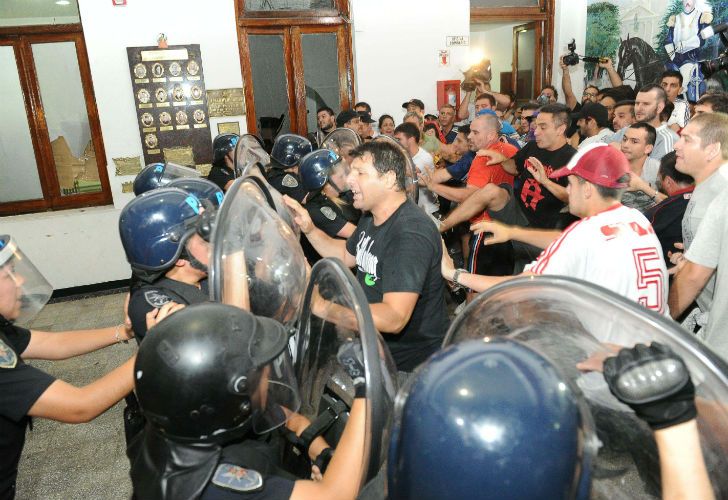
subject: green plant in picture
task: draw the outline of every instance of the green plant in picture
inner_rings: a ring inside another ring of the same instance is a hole
[[[587,22],[585,55],[595,57],[609,57],[615,60],[620,43],[620,21],[619,8],[617,5],[607,2],[599,2],[587,6]],[[593,74],[595,67],[595,63],[585,63],[585,73],[588,79]]]

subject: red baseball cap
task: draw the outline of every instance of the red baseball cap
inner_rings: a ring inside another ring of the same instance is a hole
[[[554,179],[570,175],[576,175],[594,184],[610,188],[628,188],[628,182],[617,182],[621,177],[630,172],[629,162],[621,151],[605,143],[597,142],[586,146],[579,150],[572,158],[567,165],[551,173],[549,177]]]

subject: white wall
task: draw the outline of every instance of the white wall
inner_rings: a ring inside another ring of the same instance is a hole
[[[461,70],[467,67],[468,47],[446,47],[446,35],[469,36],[469,2],[465,0],[432,1],[424,2],[420,0],[351,0],[357,100],[364,100],[371,104],[375,118],[384,113],[392,115],[397,123],[401,122],[404,112],[400,104],[412,98],[420,98],[425,104],[427,112],[436,113],[436,80],[461,79]],[[439,67],[438,50],[450,49],[450,67]]]
[[[559,101],[563,103],[564,99],[561,87],[562,72],[559,66],[559,56],[567,52],[567,45],[571,39],[575,38],[578,53],[583,55],[585,50],[586,30],[587,0],[557,0],[554,22],[554,56],[552,70],[552,82],[559,91]],[[584,87],[583,81],[584,77],[584,66],[581,62],[579,65],[567,67],[570,73],[573,91],[578,101],[581,101],[581,97]]]

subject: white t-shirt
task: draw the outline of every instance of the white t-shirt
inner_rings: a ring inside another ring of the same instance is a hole
[[[685,127],[690,118],[690,114],[689,107],[687,101],[677,98],[674,103],[674,109],[667,123],[668,126],[676,124],[681,128]]]
[[[594,216],[584,218],[572,224],[547,248],[540,255],[537,260],[526,266],[524,270],[535,274],[560,275],[577,278],[599,285],[636,302],[660,314],[668,314],[668,276],[660,243],[649,221],[637,210],[618,204]]]
[[[439,207],[436,195],[426,188],[424,187],[419,187],[418,205],[424,209],[426,213],[430,214],[439,210]],[[434,169],[434,161],[432,155],[420,147],[418,150],[417,154],[412,157],[414,164],[420,173],[425,173],[427,168]]]
[[[578,149],[581,149],[586,146],[593,143],[600,142],[606,143],[609,139],[614,134],[611,129],[607,128],[602,128],[593,136],[589,137],[585,139],[579,144]]]

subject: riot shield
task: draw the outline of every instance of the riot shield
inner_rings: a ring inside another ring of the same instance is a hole
[[[386,457],[397,380],[395,367],[385,343],[374,327],[368,304],[361,288],[355,281],[352,274],[339,260],[326,258],[316,263],[312,270],[301,313],[295,367],[302,401],[300,412],[317,425],[329,425],[323,436],[334,447],[338,441],[345,426],[347,412],[353,402],[354,392],[352,380],[336,359],[341,346],[360,342],[366,376],[366,394],[367,402],[363,484],[375,476],[383,464]]]
[[[296,234],[271,207],[271,200],[264,187],[252,177],[238,179],[233,183],[220,207],[211,239],[212,255],[210,262],[210,294],[212,300],[244,308],[258,315],[274,318],[285,324],[291,323],[298,314],[306,282],[306,262]]]
[[[594,463],[591,498],[618,499],[660,498],[659,460],[652,430],[628,408],[611,394],[601,372],[581,372],[575,365],[600,351],[610,351],[605,345],[609,343],[630,347],[637,343],[660,342],[669,346],[682,357],[689,369],[696,389],[697,418],[703,452],[716,497],[721,498],[728,496],[728,394],[728,365],[676,323],[614,293],[591,283],[564,277],[519,278],[497,286],[478,296],[453,322],[444,341],[444,345],[477,339],[505,336],[522,342],[551,361],[579,388],[591,412],[601,445]]]
[[[236,177],[243,177],[241,178],[253,177],[255,181],[259,186],[268,203],[287,224],[299,235],[299,229],[293,220],[293,215],[284,202],[281,194],[269,184],[263,172],[266,165],[270,164],[270,157],[264,149],[258,137],[250,134],[246,134],[241,137],[236,146],[235,153],[235,164],[234,169]]]
[[[401,146],[397,140],[385,135],[380,135],[373,139],[373,141],[377,141],[386,142],[394,145],[399,149],[406,159],[407,168],[406,175],[406,191],[408,196],[414,203],[418,203],[419,194],[417,169],[409,153]]]
[[[362,144],[362,140],[358,134],[352,130],[347,128],[337,128],[331,132],[325,137],[320,146],[320,149],[328,149],[335,152],[348,166],[351,162],[351,157],[350,153],[353,149]]]
[[[269,154],[265,151],[261,142],[256,135],[249,134],[243,134],[237,142],[234,155],[235,163],[234,169],[236,177],[246,177],[248,174],[253,173],[257,170],[259,175],[263,167],[271,162]]]

